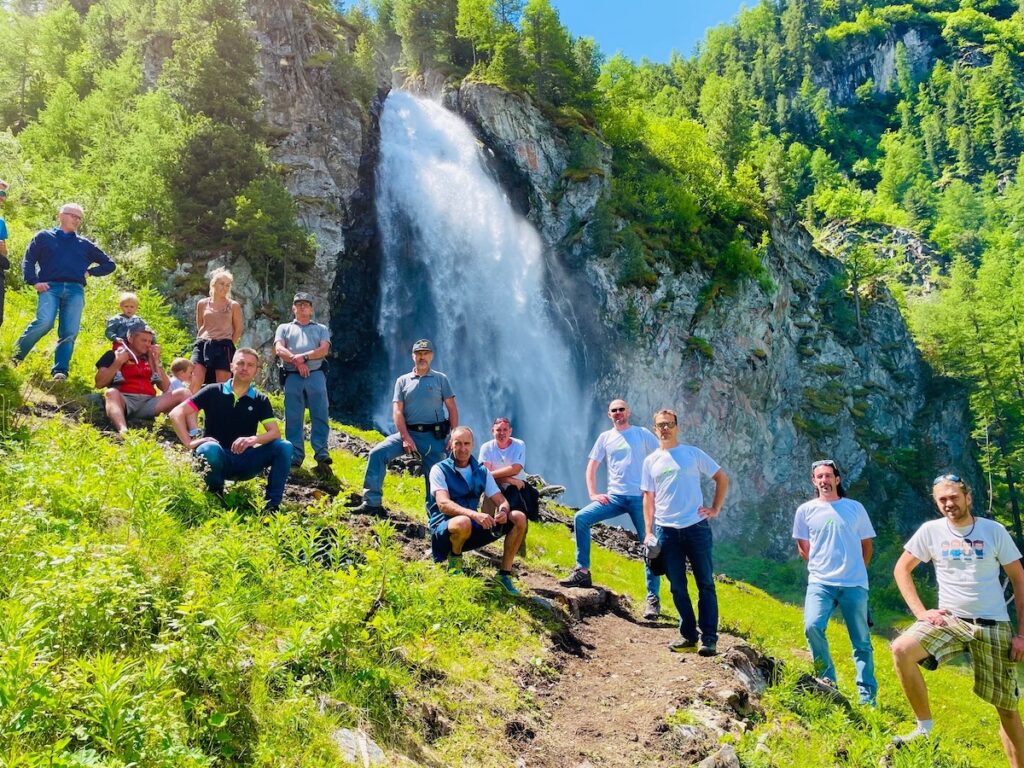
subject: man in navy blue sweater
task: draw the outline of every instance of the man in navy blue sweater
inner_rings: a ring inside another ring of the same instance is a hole
[[[85,299],[84,292],[87,275],[97,277],[107,275],[114,271],[116,265],[102,250],[89,240],[76,234],[83,217],[83,208],[75,203],[66,203],[59,208],[57,228],[37,232],[26,250],[23,261],[23,274],[25,283],[34,287],[38,295],[36,316],[18,340],[14,358],[15,362],[21,362],[40,339],[52,329],[59,315],[58,340],[54,355],[55,359],[51,373],[54,380],[62,381],[67,378],[75,342],[80,326]]]

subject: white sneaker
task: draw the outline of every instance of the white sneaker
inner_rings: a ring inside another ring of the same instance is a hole
[[[56,372],[52,374],[52,380],[57,382],[61,382],[66,381],[68,377],[66,373],[60,372]]]
[[[899,748],[904,746],[912,742],[922,739],[927,739],[931,735],[929,731],[922,730],[921,728],[916,728],[904,735],[897,735],[892,738],[891,743],[894,747]]]

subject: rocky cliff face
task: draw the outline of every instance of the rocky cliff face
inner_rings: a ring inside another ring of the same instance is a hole
[[[843,470],[847,487],[865,501],[877,522],[889,520],[904,531],[929,513],[926,482],[937,471],[951,467],[968,473],[973,466],[964,396],[948,383],[935,380],[918,353],[894,301],[882,287],[867,301],[862,330],[856,328],[850,298],[844,294],[838,262],[816,251],[806,231],[797,224],[775,221],[766,265],[776,287],[769,291],[751,283],[717,299],[709,312],[698,312],[698,295],[709,278],[698,270],[677,274],[664,270],[655,289],[620,288],[616,261],[588,259],[587,226],[608,177],[596,174],[584,184],[566,190],[564,140],[527,101],[484,86],[463,86],[455,102],[508,170],[510,185],[527,187],[528,213],[552,247],[551,296],[572,307],[563,314],[590,319],[576,327],[587,332],[580,344],[590,349],[595,401],[602,404],[615,396],[626,397],[640,423],[648,423],[655,408],[669,407],[679,411],[684,440],[699,445],[720,461],[732,480],[728,514],[718,525],[720,533],[755,543],[756,550],[789,551],[789,528],[795,506],[810,495],[809,464],[817,458],[834,458]],[[626,331],[625,317],[635,318]]]
[[[887,94],[892,90],[896,79],[896,47],[901,41],[906,48],[908,65],[914,78],[918,80],[924,77],[934,62],[936,49],[940,40],[916,28],[899,31],[889,31],[881,42],[869,37],[859,37],[843,43],[827,58],[819,63],[811,77],[815,85],[827,90],[834,104],[847,105],[856,101],[856,89],[871,79],[877,94]]]
[[[921,360],[892,299],[881,287],[868,302],[862,330],[855,329],[848,299],[838,285],[839,263],[817,252],[800,226],[776,221],[766,265],[775,283],[774,291],[747,284],[699,314],[697,298],[708,277],[698,271],[660,274],[656,289],[623,289],[616,283],[617,263],[592,259],[587,229],[610,177],[611,151],[598,140],[589,149],[587,168],[579,169],[571,138],[551,124],[528,99],[491,86],[468,83],[444,93],[445,104],[473,124],[514,206],[534,222],[550,250],[546,261],[548,294],[565,333],[574,341],[597,408],[613,396],[626,396],[643,423],[658,406],[678,409],[686,440],[702,446],[722,463],[733,482],[727,516],[719,524],[720,533],[753,542],[758,550],[788,551],[791,511],[809,494],[808,471],[811,460],[827,456],[841,464],[848,487],[867,503],[877,522],[888,519],[904,529],[928,514],[927,478],[940,469],[972,467],[964,397],[946,382],[935,380]],[[277,130],[274,158],[288,167],[288,183],[320,245],[313,289],[328,296],[336,363],[332,390],[340,415],[359,420],[368,416],[369,394],[394,372],[379,371],[380,340],[375,327],[379,268],[373,200],[377,135],[374,110],[364,119],[359,106],[344,99],[321,63],[338,39],[325,34],[308,10],[290,0],[275,0],[252,9],[262,47],[260,87],[267,119]],[[893,82],[895,38],[879,47],[849,53],[845,70],[823,74],[836,100],[848,99],[868,76],[883,90]],[[929,44],[909,33],[902,36],[914,66],[928,67]]]

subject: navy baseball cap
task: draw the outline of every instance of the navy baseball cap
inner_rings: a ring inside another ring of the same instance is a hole
[[[413,344],[412,351],[414,353],[420,351],[434,352],[432,345],[430,341],[426,339],[420,339]]]

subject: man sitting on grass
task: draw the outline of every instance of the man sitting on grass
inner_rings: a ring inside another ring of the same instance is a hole
[[[451,434],[452,455],[430,469],[429,484],[431,496],[428,511],[433,559],[440,564],[447,558],[449,571],[462,572],[462,551],[474,550],[505,536],[501,567],[495,581],[510,594],[519,594],[511,579],[513,560],[527,532],[527,517],[521,510],[510,511],[509,504],[500,491],[490,471],[473,457],[473,432],[467,427],[459,426]],[[477,510],[482,495],[486,495],[495,505],[497,510],[494,517]]]
[[[258,476],[266,467],[270,470],[266,489],[267,511],[275,511],[280,507],[286,482],[291,470],[292,444],[281,438],[279,425],[266,394],[258,391],[252,384],[260,368],[260,358],[254,349],[243,347],[236,351],[231,362],[232,378],[225,382],[206,385],[169,414],[179,441],[206,462],[205,482],[209,490],[218,495],[222,494],[225,480],[245,480]],[[188,415],[203,411],[205,416],[205,431],[202,437],[187,428]],[[265,426],[265,432],[257,434],[259,424]]]

